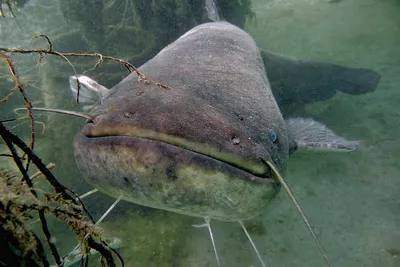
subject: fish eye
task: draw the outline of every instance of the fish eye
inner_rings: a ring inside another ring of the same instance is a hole
[[[274,129],[269,129],[268,131],[268,135],[270,139],[274,144],[278,144],[279,142],[279,140],[278,135]]]

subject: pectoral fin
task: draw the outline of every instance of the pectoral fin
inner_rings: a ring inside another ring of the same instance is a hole
[[[317,149],[339,151],[351,151],[355,149],[360,145],[360,141],[349,141],[342,137],[337,135],[323,124],[316,121],[310,118],[292,118],[286,120],[287,127],[290,139],[292,140],[291,145],[290,151],[293,152],[297,149]]]
[[[76,99],[78,103],[82,104],[82,108],[86,111],[92,108],[96,102],[101,101],[104,95],[108,93],[110,89],[108,89],[87,76],[81,75],[74,75],[69,78],[70,89],[72,93],[74,98]]]

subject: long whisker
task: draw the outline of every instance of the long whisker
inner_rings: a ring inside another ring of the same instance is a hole
[[[257,255],[263,267],[266,267],[265,263],[264,263],[258,250],[255,245],[255,244],[249,234],[242,221],[240,220],[238,221],[246,235],[251,244]]]
[[[39,111],[43,111],[56,113],[68,115],[71,115],[87,119],[87,120],[92,121],[93,119],[91,116],[81,113],[73,111],[63,110],[59,109],[55,109],[39,107],[32,107],[32,110]],[[25,108],[17,108],[13,111],[17,114],[19,114],[18,111],[25,110],[27,109]]]
[[[207,227],[209,232],[213,247],[217,262],[217,266],[220,267],[220,263],[216,247],[212,231],[210,223],[210,217],[205,217],[204,220],[205,220],[205,224],[199,225],[192,225],[192,227],[198,228]]]
[[[79,195],[79,199],[82,199],[88,196],[89,196],[94,193],[98,192],[98,189],[94,189],[85,193],[80,196]]]
[[[101,217],[95,224],[96,225],[100,224],[108,214],[112,211],[122,198],[122,196],[119,196],[109,208]]]
[[[285,190],[298,211],[303,221],[306,225],[313,238],[316,243],[328,266],[333,267],[332,263],[331,262],[318,237],[315,232],[312,228],[304,212],[293,193],[288,185],[275,167],[272,163],[263,159],[261,160],[270,167],[275,174],[280,183],[282,184]]]

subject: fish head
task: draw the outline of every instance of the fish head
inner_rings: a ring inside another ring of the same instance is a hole
[[[252,218],[258,215],[279,190],[274,174],[262,160],[270,161],[281,173],[286,168],[289,152],[289,146],[285,123],[271,92],[259,51],[252,38],[238,28],[227,23],[219,23],[199,26],[166,48],[138,70],[153,80],[168,85],[167,89],[156,85],[142,82],[132,73],[109,91],[94,107],[90,114],[93,119],[87,122],[77,135],[74,144],[77,164],[89,183],[102,192],[137,204],[197,217],[207,217],[224,221],[234,221]]]

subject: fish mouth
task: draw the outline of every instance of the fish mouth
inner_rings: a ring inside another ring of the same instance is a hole
[[[102,192],[114,197],[118,197],[137,204],[197,217],[208,217],[225,221],[234,221],[252,218],[258,215],[269,201],[275,196],[279,189],[271,175],[269,167],[260,162],[242,159],[237,156],[214,147],[186,140],[182,138],[150,130],[129,126],[96,127],[88,123],[77,136],[74,143],[76,160],[78,165],[87,181]]]
[[[219,148],[189,140],[184,138],[148,129],[132,126],[109,126],[95,127],[92,125],[89,124],[82,130],[82,134],[89,138],[116,137],[120,136],[141,138],[171,145],[209,157],[242,170],[256,176],[264,182],[270,176],[270,170],[268,166],[263,163],[262,158],[258,161],[244,159],[231,153],[225,152]]]

